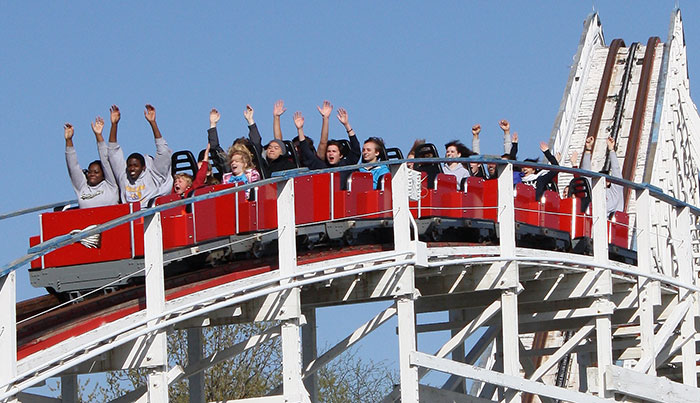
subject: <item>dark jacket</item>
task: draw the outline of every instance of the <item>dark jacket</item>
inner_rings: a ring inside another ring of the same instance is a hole
[[[348,154],[343,156],[337,164],[330,164],[326,161],[321,160],[311,148],[307,142],[300,142],[299,148],[301,153],[302,164],[312,170],[338,167],[345,166],[356,165],[360,159],[361,155],[359,141],[357,140],[357,136],[354,135],[349,137],[350,147]],[[343,171],[340,175],[341,190],[346,187],[347,179],[353,171]]]

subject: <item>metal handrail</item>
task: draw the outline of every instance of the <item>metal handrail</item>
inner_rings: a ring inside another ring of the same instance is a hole
[[[0,276],[4,276],[32,260],[48,253],[55,249],[77,242],[85,238],[147,216],[173,208],[238,192],[270,184],[282,182],[290,179],[318,174],[332,173],[384,165],[391,166],[406,163],[437,163],[452,162],[506,165],[510,164],[516,167],[527,167],[574,174],[594,178],[603,178],[613,183],[636,190],[649,190],[650,195],[675,207],[688,207],[692,214],[700,216],[700,208],[689,204],[665,194],[661,189],[646,183],[640,184],[603,174],[597,172],[554,165],[478,157],[473,156],[466,158],[420,158],[384,161],[317,170],[298,169],[279,172],[273,177],[244,185],[205,194],[182,199],[134,212],[72,235],[68,234],[55,237],[29,248],[27,254],[4,265],[0,270]]]

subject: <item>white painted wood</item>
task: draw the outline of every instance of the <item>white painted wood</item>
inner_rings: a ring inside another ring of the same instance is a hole
[[[309,401],[309,393],[305,390],[302,380],[302,365],[300,325],[299,319],[301,315],[300,289],[296,287],[280,293],[279,297],[282,302],[282,310],[281,314],[283,321],[281,327],[283,394],[286,400],[296,402]],[[278,249],[278,261],[280,274],[284,276],[294,274],[297,270],[297,262],[296,239],[294,205],[294,179],[290,179],[277,184]],[[292,280],[282,280],[280,284],[286,284]]]
[[[14,379],[17,374],[17,355],[16,322],[16,272],[12,271],[0,279],[0,306],[4,307],[0,311],[0,345],[4,346],[0,350],[0,385],[7,385]]]
[[[641,191],[637,191],[637,200],[636,205],[638,214],[637,219],[637,246],[638,244],[637,257],[638,261],[637,266],[641,272],[652,273],[651,236],[651,202],[648,189]],[[654,345],[654,315],[652,295],[653,291],[651,287],[658,288],[658,283],[643,277],[638,277],[639,299],[640,334],[641,338],[640,346],[643,352],[651,356],[655,356]],[[650,365],[648,372],[651,375],[656,375],[656,365]]]
[[[393,221],[393,227],[395,250],[400,251],[408,251],[411,247],[411,224],[410,226],[411,214],[409,209],[408,172],[408,168],[405,163],[400,165],[396,171],[392,176],[392,199]]]
[[[149,320],[149,327],[156,324],[165,307],[165,292],[163,262],[162,226],[160,212],[144,218],[144,247],[146,302],[146,316]],[[151,368],[148,374],[148,400],[153,403],[168,402],[167,364],[167,336],[165,330],[159,330],[149,337],[148,350],[146,357],[146,365]]]
[[[551,398],[576,402],[605,402],[606,400],[593,396],[550,385],[545,385],[539,382],[532,381],[515,376],[500,373],[462,363],[458,363],[447,359],[434,357],[424,353],[419,352],[415,352],[411,354],[410,360],[412,364],[433,369],[444,373],[453,374],[477,380],[520,391],[534,394],[547,396]]]
[[[595,328],[593,321],[579,329],[576,333],[542,364],[535,371],[529,378],[531,381],[537,381],[551,369],[566,355],[570,353],[573,349],[577,347],[582,340]]]
[[[657,402],[680,403],[689,402],[697,402],[700,395],[700,389],[671,381],[663,377],[657,377],[644,374],[634,371],[611,365],[606,370],[606,383],[609,390],[635,397],[646,401]]]
[[[496,300],[483,310],[479,315],[460,330],[453,335],[451,339],[446,342],[434,355],[440,358],[444,358],[453,351],[457,346],[461,344],[474,332],[482,326],[499,312],[502,304],[500,300]],[[428,370],[426,367],[418,370],[418,378],[421,379],[427,374]]]
[[[687,299],[677,305],[670,316],[666,320],[655,336],[654,341],[654,346],[653,351],[660,351],[674,333],[679,324],[685,317],[691,305]],[[638,362],[634,369],[637,372],[646,373],[649,366],[656,362],[656,357],[654,353],[648,354],[645,352]]]
[[[418,403],[419,397],[418,368],[412,365],[409,359],[410,355],[416,351],[415,317],[414,302],[411,295],[396,298],[396,303],[398,319],[398,325],[399,363],[401,387],[401,403]]]
[[[493,401],[465,394],[443,389],[440,389],[426,385],[420,384],[419,389],[420,395],[419,402],[424,403],[433,403],[437,402],[444,403],[488,403]]]
[[[679,276],[682,281],[690,283],[695,283],[694,278],[694,271],[692,265],[692,239],[690,230],[691,226],[690,211],[688,207],[677,209],[677,221],[676,232],[672,235],[679,240],[677,247],[677,259]],[[688,386],[697,387],[697,368],[696,347],[694,343],[685,343],[681,349],[682,353],[682,361],[683,383]],[[681,335],[685,338],[691,337],[696,333],[695,324],[695,318],[696,312],[690,308],[695,305],[694,297],[698,293],[693,293],[687,290],[679,290],[679,299],[685,296],[688,300],[689,308],[682,320],[681,325]]]

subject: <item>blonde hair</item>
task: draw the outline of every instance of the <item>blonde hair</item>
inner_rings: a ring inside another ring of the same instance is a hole
[[[193,178],[191,175],[183,173],[178,173],[174,175],[174,179],[176,179],[180,178],[186,180],[188,183],[188,187],[190,187],[191,186],[193,182]]]
[[[253,167],[252,160],[252,156],[250,152],[245,145],[241,144],[234,144],[229,148],[227,153],[229,162],[229,165],[234,155],[239,155],[242,159],[245,166],[244,170],[248,169]]]

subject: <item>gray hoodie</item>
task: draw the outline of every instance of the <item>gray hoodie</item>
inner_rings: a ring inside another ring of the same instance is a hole
[[[623,186],[616,184],[612,184],[606,188],[606,210],[608,215],[609,215],[617,211],[624,211]],[[608,151],[610,163],[610,176],[618,178],[622,178],[621,172],[617,155],[614,151]],[[588,152],[584,154],[581,164],[581,169],[591,170],[591,153]],[[590,178],[587,178],[590,185]]]
[[[104,180],[95,186],[88,185],[86,177],[78,163],[77,154],[74,147],[66,147],[65,154],[68,171],[75,192],[78,198],[78,203],[80,208],[86,208],[113,205],[119,203],[119,190],[116,183],[116,180],[108,162],[107,147],[104,142],[98,142],[97,145],[103,168]]]
[[[109,161],[120,188],[122,202],[127,203],[141,202],[141,207],[147,207],[149,201],[159,196],[169,194],[173,185],[173,179],[171,175],[171,161],[172,151],[163,137],[155,139],[156,151],[155,158],[148,155],[144,156],[146,164],[145,168],[137,179],[133,181],[129,178],[126,168],[126,162],[122,151],[118,143],[109,142],[108,149]]]

